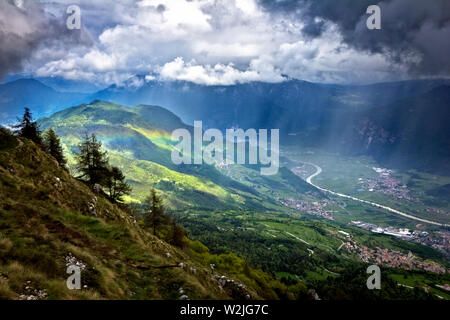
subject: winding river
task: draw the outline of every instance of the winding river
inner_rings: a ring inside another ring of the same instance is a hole
[[[315,167],[316,172],[306,178],[306,182],[309,184],[322,191],[339,197],[353,200],[379,208],[386,210],[393,213],[407,218],[425,223],[431,224],[444,227],[449,227],[450,225],[416,217],[400,211],[389,207],[384,205],[361,199],[351,196],[340,193],[320,187],[313,183],[312,179],[322,173],[322,168],[317,165],[311,163],[303,162],[305,164]]]

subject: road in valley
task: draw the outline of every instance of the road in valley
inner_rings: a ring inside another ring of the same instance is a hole
[[[322,173],[322,168],[317,165],[311,163],[303,162],[305,164],[315,167],[316,172],[309,176],[306,180],[307,183],[322,191],[339,197],[353,200],[379,208],[383,209],[401,216],[418,221],[425,223],[446,227],[450,226],[449,224],[444,224],[429,220],[420,218],[413,216],[392,208],[376,203],[351,196],[329,190],[316,185],[311,180]]]

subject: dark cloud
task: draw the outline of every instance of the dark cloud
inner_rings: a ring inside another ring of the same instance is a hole
[[[450,13],[450,0],[434,0],[430,1],[418,0],[388,0],[384,1],[368,0],[276,0],[259,0],[260,4],[270,12],[294,16],[306,24],[302,32],[313,38],[321,35],[326,26],[325,22],[330,21],[337,25],[345,43],[356,49],[385,55],[395,62],[406,64],[412,74],[430,76],[450,76]],[[367,16],[366,11],[368,5],[378,4],[382,11],[382,30],[367,30],[366,25]]]
[[[159,4],[157,7],[157,11],[160,13],[164,12],[166,9],[166,8],[163,4]]]
[[[28,60],[37,49],[41,47],[52,47],[56,45],[60,48],[63,46],[68,53],[73,46],[81,45],[91,45],[92,41],[87,33],[83,30],[67,30],[65,19],[59,19],[49,16],[33,1],[24,1],[20,7],[15,5],[13,0],[4,0],[0,2],[0,79],[8,73],[20,71],[23,66],[24,62]]]

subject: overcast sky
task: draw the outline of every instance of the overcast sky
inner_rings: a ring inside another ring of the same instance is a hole
[[[362,83],[430,77],[450,77],[450,0],[388,0],[384,1],[364,0],[142,0],[0,0],[0,77],[16,73],[23,73],[41,77],[55,76],[92,82],[103,85],[122,82],[134,75],[145,75],[148,80],[155,78],[163,80],[186,80],[208,85],[221,84],[226,85],[251,81],[280,82],[289,77],[315,82],[338,83]],[[366,26],[366,8],[373,3],[381,6],[382,30],[368,30]],[[68,30],[66,26],[67,6],[77,4],[81,9],[82,30]]]

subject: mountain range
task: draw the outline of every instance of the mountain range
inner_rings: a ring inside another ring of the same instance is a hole
[[[191,124],[196,120],[202,120],[205,128],[218,128],[223,130],[231,127],[252,128],[280,128],[281,144],[294,144],[316,146],[350,154],[365,154],[371,156],[384,165],[404,169],[414,168],[446,175],[450,172],[450,156],[449,152],[450,130],[445,120],[449,118],[450,93],[450,80],[419,80],[356,86],[319,84],[296,80],[273,84],[256,82],[226,86],[205,86],[183,81],[166,82],[154,80],[147,81],[144,76],[136,76],[121,85],[114,85],[94,93],[77,93],[73,90],[80,88],[80,84],[67,82],[66,92],[59,92],[33,79],[22,79],[0,85],[0,111],[3,124],[10,123],[21,113],[24,106],[30,107],[39,118],[68,107],[97,100],[109,101],[126,105],[160,105],[179,116],[184,123]],[[53,79],[54,84],[62,81]]]

